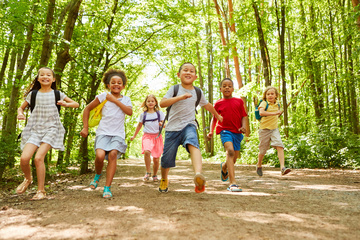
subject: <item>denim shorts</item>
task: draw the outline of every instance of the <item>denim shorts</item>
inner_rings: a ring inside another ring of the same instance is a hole
[[[241,147],[241,142],[243,139],[243,134],[239,133],[234,133],[226,130],[222,130],[220,133],[221,140],[223,145],[227,142],[232,142],[233,144],[234,151],[240,151]]]
[[[178,148],[181,144],[189,153],[189,150],[187,146],[189,144],[199,149],[199,145],[197,133],[195,125],[191,124],[188,124],[187,126],[180,131],[166,131],[165,136],[164,150],[161,159],[161,167],[166,168],[176,167],[175,162],[178,149]]]

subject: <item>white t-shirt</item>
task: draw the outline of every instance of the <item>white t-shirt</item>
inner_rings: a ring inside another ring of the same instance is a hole
[[[115,136],[119,136],[125,139],[125,130],[124,126],[125,118],[125,114],[114,102],[107,101],[102,109],[102,117],[100,121],[99,125],[96,131],[96,136],[102,135]],[[126,106],[132,107],[132,104],[130,98],[126,96],[122,96],[124,97],[117,99],[120,101]],[[105,92],[96,96],[99,100],[101,104],[106,98],[106,92]]]
[[[147,111],[146,116],[146,120],[148,120],[157,119],[153,121],[146,121],[143,126],[144,126],[143,131],[145,133],[153,134],[157,134],[159,131],[159,125],[158,116],[156,112],[152,113],[148,113]],[[165,116],[163,112],[159,111],[160,118],[160,122],[164,120]],[[144,112],[139,116],[138,121],[139,122],[143,123],[144,113]]]
[[[192,94],[192,97],[187,99],[181,100],[173,104],[170,110],[168,122],[165,129],[167,131],[179,131],[186,127],[189,123],[194,124],[197,128],[197,124],[195,120],[195,105],[197,98],[196,92],[195,88],[191,90],[186,89],[179,85],[179,90],[176,96],[182,95],[188,93]],[[167,93],[165,94],[164,98],[168,99],[173,97],[174,91],[174,86],[171,86]],[[205,98],[203,93],[201,90],[201,96],[199,104],[201,107],[209,103]]]

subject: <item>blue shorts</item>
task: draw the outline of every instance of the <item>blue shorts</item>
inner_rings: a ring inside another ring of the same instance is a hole
[[[227,142],[232,142],[233,144],[234,151],[240,151],[241,147],[241,142],[243,139],[243,134],[239,133],[234,133],[226,130],[222,130],[220,133],[221,140],[223,145]]]
[[[199,149],[199,145],[197,133],[195,125],[191,124],[188,124],[187,126],[180,131],[166,131],[165,136],[165,140],[163,154],[161,158],[161,167],[166,168],[176,167],[175,162],[178,149],[178,148],[181,144],[189,153],[189,150],[187,146],[189,144]]]

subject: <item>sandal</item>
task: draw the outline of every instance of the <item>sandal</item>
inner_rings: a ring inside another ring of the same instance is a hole
[[[110,186],[104,186],[103,197],[104,198],[108,199],[112,197],[113,196],[110,189],[112,187]]]
[[[239,186],[235,184],[231,184],[227,189],[228,191],[233,192],[242,192],[242,190],[243,189],[239,188]]]
[[[206,182],[205,178],[202,174],[198,173],[200,174],[196,174],[194,178],[195,188],[195,192],[197,193],[201,193],[205,191],[205,182]]]
[[[90,187],[93,191],[94,190],[98,187],[98,185],[101,174],[100,175],[96,174],[93,180],[92,182],[91,180]]]
[[[16,192],[17,194],[21,194],[24,193],[29,186],[32,182],[32,177],[30,180],[25,178],[24,178],[23,182],[17,187]]]
[[[36,194],[35,194],[31,200],[41,200],[46,198],[46,192],[43,190],[38,190]]]
[[[157,175],[153,175],[152,178],[154,182],[158,182],[158,178]]]
[[[223,161],[221,164],[221,179],[223,182],[227,181],[229,176],[228,172],[227,170],[225,174],[222,169],[222,165],[225,163]]]
[[[143,179],[145,182],[149,181],[151,176],[151,173],[146,173]]]

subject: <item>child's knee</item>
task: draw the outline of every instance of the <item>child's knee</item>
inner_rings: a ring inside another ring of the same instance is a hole
[[[151,152],[149,150],[145,150],[144,153],[146,156],[150,156]]]
[[[114,161],[112,160],[117,160],[117,151],[110,151],[108,155],[108,159]]]
[[[227,149],[227,151],[226,152],[229,157],[234,157],[235,155],[235,151],[232,149]]]
[[[36,156],[35,155],[34,162],[36,167],[37,167],[42,164],[44,164],[44,158]]]

